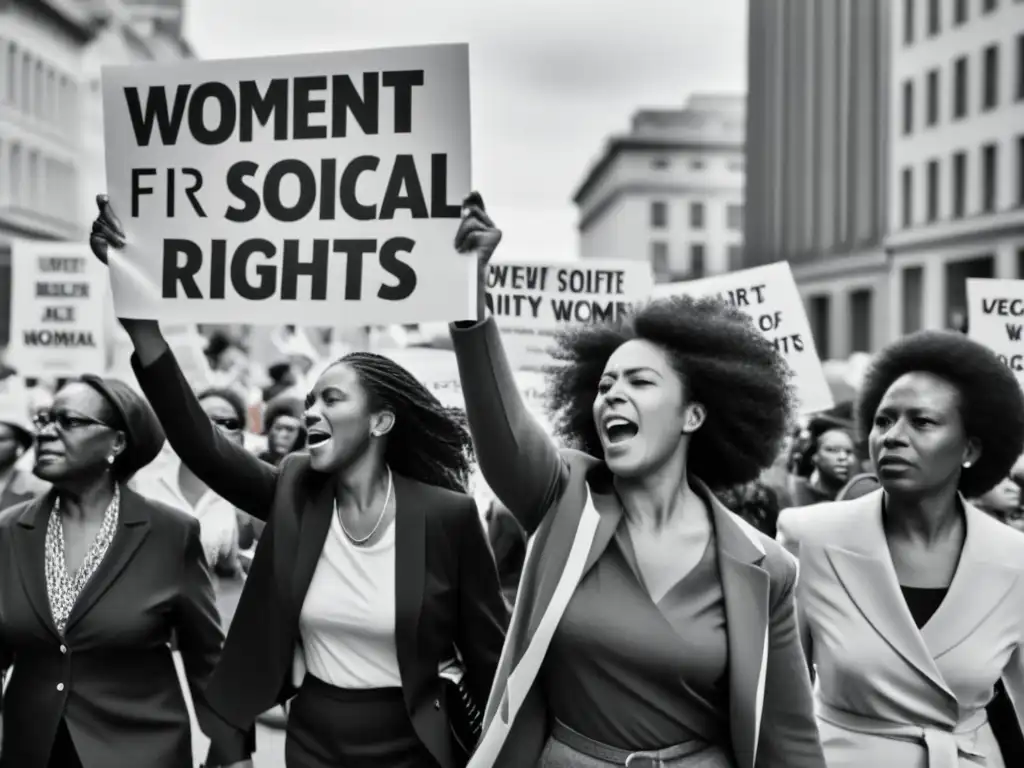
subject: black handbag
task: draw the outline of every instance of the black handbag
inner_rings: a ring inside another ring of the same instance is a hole
[[[466,669],[460,658],[439,672],[444,695],[452,741],[457,756],[467,761],[479,741],[482,732],[483,712],[474,700],[466,684]]]

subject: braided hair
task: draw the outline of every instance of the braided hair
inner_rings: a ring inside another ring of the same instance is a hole
[[[397,473],[423,483],[466,493],[470,477],[473,453],[471,437],[464,412],[457,409],[445,407],[432,393],[405,368],[385,356],[367,352],[353,352],[336,361],[350,366],[356,373],[369,398],[371,408],[391,410],[396,418],[388,437],[384,460]]]

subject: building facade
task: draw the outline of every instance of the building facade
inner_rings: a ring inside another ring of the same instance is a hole
[[[891,48],[892,80],[889,128],[894,159],[889,172],[890,232],[886,243],[892,259],[891,333],[895,336],[925,328],[963,328],[966,317],[966,279],[970,277],[1024,278],[1024,2],[1020,0],[893,0]]]
[[[99,71],[104,64],[130,64],[192,57],[191,50],[181,36],[181,0],[173,2],[129,3],[124,0],[84,0],[75,3],[53,0],[0,0],[0,348],[6,345],[9,336],[11,269],[11,242],[16,239],[83,240],[89,223],[95,215],[95,195],[105,189],[102,101]]]
[[[579,211],[580,254],[582,258],[649,259],[658,281],[691,279],[724,272],[740,264],[742,251],[744,164],[744,97],[728,95],[694,95],[681,110],[639,110],[633,117],[630,133],[611,138],[572,198]]]
[[[791,264],[822,359],[846,358],[853,352],[876,350],[888,340],[889,272],[884,243],[888,217],[888,109],[890,0],[755,0],[749,3],[744,267],[787,261]]]

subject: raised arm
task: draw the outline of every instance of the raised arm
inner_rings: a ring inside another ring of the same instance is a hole
[[[518,390],[493,317],[477,321],[451,324],[450,330],[457,359],[468,419],[481,472],[494,493],[519,521],[529,536],[534,532],[561,489],[565,467],[555,444],[527,409]],[[464,216],[456,240],[456,249],[464,253],[473,253],[478,260],[478,318],[484,318],[486,311],[486,278],[489,260],[502,235],[484,211],[482,200],[474,193],[464,204]]]
[[[131,362],[135,375],[161,423],[168,441],[183,463],[213,491],[253,517],[265,521],[270,510],[277,479],[276,469],[264,463],[245,449],[226,439],[212,423],[199,404],[155,321],[121,318],[120,322],[129,336],[135,349]],[[109,247],[120,248],[125,244],[124,230],[105,195],[99,195],[96,200],[99,211],[90,235],[90,247],[97,258],[106,264]]]

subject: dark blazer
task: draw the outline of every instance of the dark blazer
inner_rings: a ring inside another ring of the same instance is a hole
[[[218,666],[208,686],[208,699],[221,718],[240,732],[251,729],[258,715],[295,695],[291,674],[299,637],[298,617],[330,526],[335,504],[331,476],[311,470],[307,452],[289,454],[275,468],[223,437],[204,414],[170,351],[146,368],[132,360],[137,379],[161,421],[171,445],[182,461],[218,494],[251,516],[267,521]],[[497,667],[508,617],[496,570],[473,498],[396,475],[396,647],[406,706],[419,738],[443,768],[455,766],[439,669],[457,647],[466,665],[468,687],[481,706],[488,695]]]
[[[45,581],[45,536],[55,491],[3,512],[0,523],[0,666],[14,668],[3,701],[3,740],[0,758],[1,768],[45,768],[62,716],[85,768],[131,765],[152,768],[184,768],[192,766],[191,724],[169,645],[172,631],[176,633],[197,713],[206,710],[203,688],[216,663],[223,641],[211,578],[201,544],[198,521],[185,513],[149,500],[122,486],[119,526],[107,554],[77,600],[62,641],[53,622]]]
[[[0,512],[23,502],[28,501],[40,495],[48,490],[50,486],[30,473],[24,470],[16,469],[0,493]]]
[[[476,324],[453,326],[452,333],[468,415],[482,472],[489,486],[521,523],[532,540],[498,674],[485,712],[484,733],[469,768],[534,766],[548,736],[549,719],[538,674],[553,633],[576,586],[605,550],[624,514],[615,494],[608,490],[610,475],[603,461],[576,451],[560,451],[525,408],[517,389],[493,318]],[[800,646],[794,609],[795,559],[780,546],[731,513],[695,477],[690,481],[712,507],[728,631],[728,658],[732,752],[739,768],[826,768],[814,718],[809,678]]]

